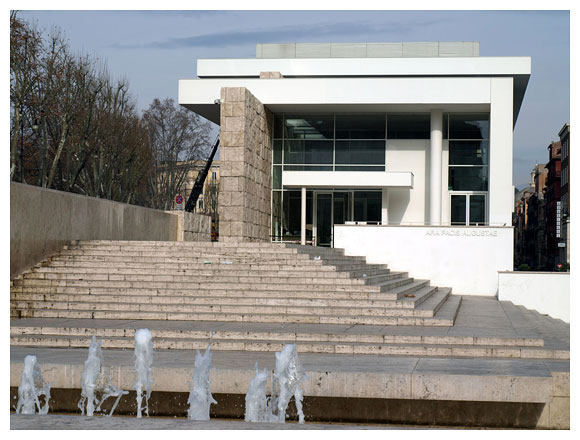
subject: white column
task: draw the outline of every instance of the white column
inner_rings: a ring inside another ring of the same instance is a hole
[[[488,202],[489,210],[489,224],[496,226],[510,226],[513,206],[512,166],[513,150],[513,78],[491,78],[490,138],[489,145],[489,198]]]
[[[431,110],[431,117],[430,172],[430,214],[429,219],[431,225],[441,225],[441,220],[442,176],[441,178],[442,168],[442,154],[443,122],[442,110]]]
[[[383,188],[382,191],[382,199],[381,218],[381,222],[384,226],[388,224],[388,211],[389,195],[388,188]]]
[[[306,188],[302,186],[301,191],[301,245],[305,245],[306,243]]]

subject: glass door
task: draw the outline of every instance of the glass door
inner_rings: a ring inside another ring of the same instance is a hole
[[[460,194],[454,193],[450,195],[451,225],[462,225],[477,226],[486,224],[486,194],[466,193]]]
[[[331,247],[332,243],[333,207],[333,196],[331,192],[315,192],[314,215],[314,224],[315,228],[314,235],[314,244],[317,246]]]

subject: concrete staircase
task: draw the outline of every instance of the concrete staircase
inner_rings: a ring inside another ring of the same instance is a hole
[[[280,351],[285,343],[296,343],[299,353],[371,354],[419,356],[567,359],[568,350],[546,349],[542,338],[535,334],[487,337],[474,334],[450,334],[463,297],[450,295],[450,289],[431,286],[428,280],[416,280],[401,272],[393,272],[383,265],[366,264],[364,257],[345,256],[342,250],[270,243],[222,243],[107,241],[79,241],[66,246],[60,254],[43,262],[11,282],[11,346],[88,348],[92,335],[99,337],[104,348],[133,349],[135,328],[147,327],[153,330],[155,349],[186,350],[205,348],[211,338],[213,351]]]
[[[385,266],[366,264],[364,258],[344,256],[341,250],[316,248],[307,250],[275,244],[256,244],[87,241],[68,245],[59,255],[41,263],[11,283],[11,317],[16,318],[62,318],[131,319],[243,322],[448,326],[452,325],[460,301],[459,297],[450,297],[450,289],[430,286],[428,280],[415,280],[400,272],[392,272]]]

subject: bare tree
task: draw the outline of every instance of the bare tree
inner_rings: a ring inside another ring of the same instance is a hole
[[[11,179],[35,184],[42,186],[125,202],[150,205],[148,183],[151,179],[153,158],[147,129],[138,115],[126,81],[112,82],[104,66],[99,68],[99,60],[72,54],[67,41],[59,30],[55,28],[46,38],[32,26],[20,20],[12,12],[11,17],[11,132],[10,155]]]
[[[29,106],[34,91],[38,84],[39,58],[42,48],[42,39],[38,30],[23,23],[17,17],[16,11],[12,11],[10,17],[10,82],[11,116],[10,165],[10,178],[25,181],[23,159],[25,142],[28,143],[29,133],[31,128]],[[17,153],[20,145],[20,154]]]
[[[148,129],[150,143],[154,158],[154,168],[150,183],[151,198],[153,207],[166,210],[171,208],[173,199],[178,192],[182,188],[188,173],[195,165],[194,161],[204,158],[207,154],[207,149],[209,145],[210,124],[191,111],[176,105],[173,99],[168,98],[161,101],[156,98],[142,116]]]

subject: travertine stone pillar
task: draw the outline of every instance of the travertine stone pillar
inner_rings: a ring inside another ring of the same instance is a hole
[[[221,88],[220,147],[220,158],[219,221],[219,241],[270,241],[272,166],[271,136],[272,114],[246,88],[240,87]]]

